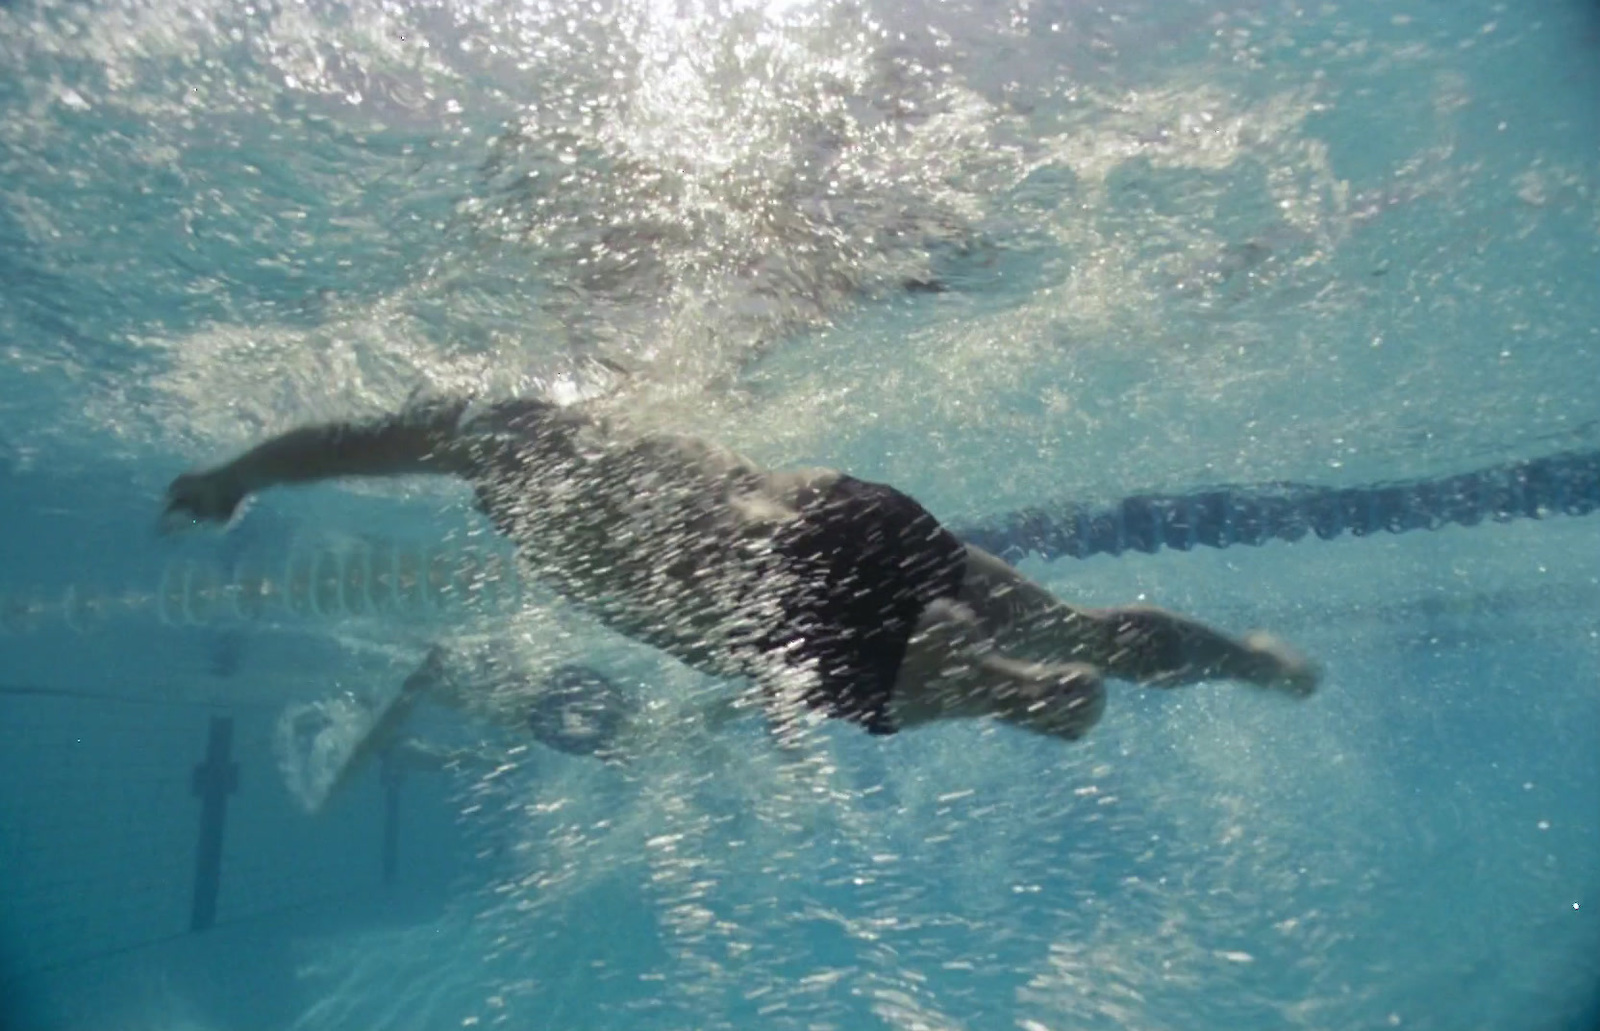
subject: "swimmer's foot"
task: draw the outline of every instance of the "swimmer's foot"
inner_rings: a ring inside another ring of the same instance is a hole
[[[1239,677],[1249,683],[1266,689],[1278,691],[1296,698],[1307,698],[1317,689],[1321,676],[1321,670],[1316,664],[1285,643],[1269,634],[1257,631],[1246,635],[1241,642],[1249,657]]]
[[[224,468],[202,472],[185,474],[176,478],[169,487],[161,524],[165,533],[179,530],[195,523],[225,523],[232,519],[247,492]]]

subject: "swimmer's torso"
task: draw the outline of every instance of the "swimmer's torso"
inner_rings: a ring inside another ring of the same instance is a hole
[[[715,675],[752,674],[753,642],[769,632],[781,604],[781,573],[772,557],[776,535],[796,517],[798,504],[832,473],[764,475],[740,455],[696,440],[666,435],[621,436],[594,422],[555,409],[520,422],[493,447],[478,449],[473,479],[481,507],[517,543],[523,560],[537,577],[620,632],[653,645],[694,667]]]

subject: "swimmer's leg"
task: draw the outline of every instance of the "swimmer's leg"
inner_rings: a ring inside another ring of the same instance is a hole
[[[1099,670],[1082,662],[1049,663],[1023,661],[1000,652],[978,618],[961,603],[941,599],[926,607],[912,636],[891,694],[890,715],[899,728],[951,718],[991,716],[1035,732],[1071,740],[1079,739],[1100,720],[1105,706],[1105,691]]]
[[[1303,697],[1314,691],[1320,674],[1313,663],[1267,633],[1252,633],[1239,640],[1192,619],[1154,607],[1091,609],[1068,605],[996,557],[970,546],[961,600],[994,635],[1000,646],[1025,657],[1089,663],[1111,676],[1151,686],[1170,687],[1218,678],[1233,679]]]
[[[1321,674],[1315,665],[1288,645],[1265,632],[1253,632],[1236,639],[1191,619],[1158,608],[1141,606],[1095,610],[1079,610],[1093,625],[1107,669],[1117,676],[1150,686],[1174,687],[1212,679],[1230,679],[1304,698],[1314,692]]]

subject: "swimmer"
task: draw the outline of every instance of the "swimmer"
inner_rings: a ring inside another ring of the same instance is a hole
[[[1314,691],[1319,671],[1295,651],[1264,633],[1235,638],[1180,615],[1149,607],[1093,609],[1066,604],[999,558],[958,540],[918,503],[896,489],[829,469],[769,471],[722,447],[684,436],[633,433],[579,408],[526,399],[487,404],[461,400],[419,403],[379,420],[308,425],[273,438],[220,466],[179,476],[168,489],[164,525],[231,521],[245,497],[274,487],[351,476],[446,475],[471,484],[478,506],[515,545],[529,572],[609,626],[712,676],[751,679],[776,734],[786,741],[816,714],[851,721],[878,735],[954,718],[991,717],[1033,732],[1075,741],[1100,720],[1106,700],[1103,676],[1161,688],[1223,678],[1302,698]]]

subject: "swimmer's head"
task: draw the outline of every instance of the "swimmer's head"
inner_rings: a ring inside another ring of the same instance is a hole
[[[552,671],[541,686],[528,716],[530,730],[539,741],[547,746],[570,754],[587,756],[602,755],[615,749],[619,735],[628,721],[641,708],[638,697],[596,671],[582,665],[564,665]]]

